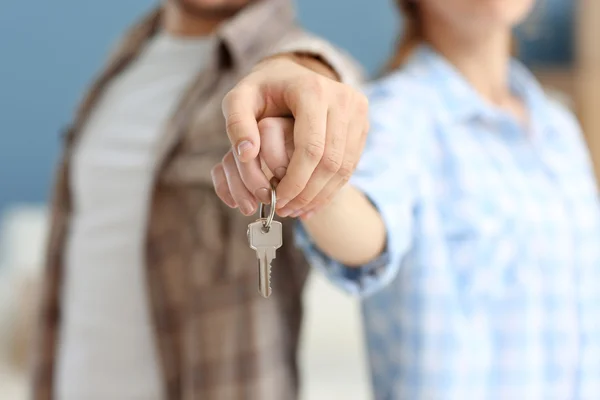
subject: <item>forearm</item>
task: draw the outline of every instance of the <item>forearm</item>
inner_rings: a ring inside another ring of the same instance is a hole
[[[335,260],[350,267],[358,267],[364,265],[377,258],[384,251],[386,240],[386,231],[384,223],[379,213],[363,193],[348,185],[337,196],[333,202],[307,220],[302,222],[306,230],[320,250],[325,254]]]

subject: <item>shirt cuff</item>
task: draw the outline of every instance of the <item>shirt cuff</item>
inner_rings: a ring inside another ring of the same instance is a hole
[[[367,297],[380,289],[387,279],[393,261],[387,245],[383,253],[376,259],[360,267],[349,267],[325,255],[315,244],[301,223],[297,222],[295,228],[295,233],[296,245],[305,255],[309,264],[323,273],[332,283],[348,293],[360,297]]]
[[[361,67],[347,54],[326,41],[304,31],[296,31],[289,34],[278,43],[267,55],[270,56],[287,53],[301,53],[315,56],[328,65],[340,78],[341,82],[357,88],[361,87],[365,74]]]

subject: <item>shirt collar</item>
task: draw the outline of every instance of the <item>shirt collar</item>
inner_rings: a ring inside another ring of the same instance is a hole
[[[216,35],[220,39],[224,49],[233,66],[253,64],[262,53],[281,39],[294,23],[295,19],[295,11],[291,0],[257,0],[222,25],[218,30]]]
[[[425,79],[434,86],[444,109],[441,113],[451,121],[464,121],[476,118],[494,120],[507,116],[505,112],[495,107],[480,96],[460,72],[441,55],[430,46],[425,43],[416,48],[406,65],[406,70],[411,74]],[[509,82],[512,91],[523,99],[528,111],[533,130],[543,129],[543,124],[549,121],[545,93],[533,75],[517,59],[512,59],[509,68]]]
[[[549,101],[545,91],[533,74],[517,59],[511,60],[510,77],[511,88],[513,92],[522,98],[529,113],[530,128],[533,134],[540,134],[554,131],[553,121],[554,117],[551,113],[549,106]]]
[[[270,48],[274,46],[295,23],[295,11],[291,0],[256,0],[220,26],[215,35],[217,39],[216,44],[221,52],[219,63],[234,67],[252,65]],[[135,26],[132,32],[138,48],[140,41],[145,41],[159,31],[163,11],[161,6],[153,10]]]

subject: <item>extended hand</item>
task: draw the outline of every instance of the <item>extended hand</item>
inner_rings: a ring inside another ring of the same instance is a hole
[[[354,171],[363,148],[368,130],[368,103],[364,95],[351,87],[314,72],[289,58],[279,57],[262,62],[227,95],[223,102],[223,112],[226,120],[227,132],[233,148],[212,171],[216,192],[223,201],[231,207],[239,207],[246,216],[256,212],[257,201],[269,202],[269,180],[261,168],[261,158],[272,173],[280,182],[277,188],[277,209],[280,216],[299,216],[328,203],[335,194],[348,180]]]

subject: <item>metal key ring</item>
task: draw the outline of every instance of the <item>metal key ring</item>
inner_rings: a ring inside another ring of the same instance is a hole
[[[269,215],[265,217],[265,208],[263,203],[261,201],[259,208],[259,214],[261,219],[267,219],[263,223],[264,229],[268,232],[275,216],[276,206],[276,192],[275,187],[271,184],[271,202],[270,206]]]

